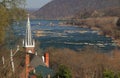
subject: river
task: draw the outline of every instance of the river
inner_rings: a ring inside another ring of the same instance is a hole
[[[116,45],[112,40],[110,37],[106,37],[98,34],[99,32],[100,31],[95,31],[88,28],[81,28],[78,26],[70,26],[60,25],[61,21],[62,22],[64,21],[50,20],[31,20],[31,25],[33,37],[40,42],[39,48],[40,47],[43,51],[44,50],[49,47],[62,48],[68,48],[74,50],[80,50],[86,46],[92,46],[96,47],[101,50],[105,51],[109,51],[114,49],[116,46]],[[25,23],[26,23],[25,21],[22,27],[21,24],[17,23],[14,24],[14,28],[16,36],[24,36],[25,34]],[[37,32],[37,37],[36,35]],[[39,35],[38,33],[39,31]]]

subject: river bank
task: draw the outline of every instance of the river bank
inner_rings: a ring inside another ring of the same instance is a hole
[[[117,46],[120,46],[120,33],[119,35],[120,32],[119,27],[116,25],[119,18],[120,17],[97,17],[99,18],[94,18],[80,19],[76,19],[68,22],[65,24],[71,25],[75,25],[79,26],[83,28],[89,28],[96,31],[100,31],[98,33],[99,35],[103,35],[107,37],[111,37],[113,41],[114,42],[115,42]]]

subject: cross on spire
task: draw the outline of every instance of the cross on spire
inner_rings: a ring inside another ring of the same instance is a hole
[[[27,14],[28,18],[30,15],[31,14]]]

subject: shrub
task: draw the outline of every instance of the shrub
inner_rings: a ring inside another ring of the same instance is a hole
[[[72,78],[72,76],[71,72],[68,67],[64,66],[65,65],[60,65],[60,66],[57,73],[55,77],[56,78],[59,76],[59,78]]]

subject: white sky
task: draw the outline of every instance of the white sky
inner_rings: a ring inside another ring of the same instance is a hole
[[[26,0],[27,2],[27,8],[40,8],[49,2],[53,0]]]

